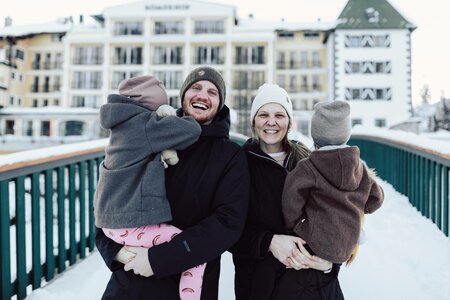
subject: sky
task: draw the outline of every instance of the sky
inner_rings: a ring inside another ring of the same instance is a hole
[[[364,225],[365,241],[359,248],[359,252],[355,260],[350,266],[341,268],[339,279],[346,300],[396,300],[400,299],[417,300],[447,300],[450,293],[450,240],[429,220],[424,217],[409,203],[407,198],[394,190],[391,185],[383,181],[379,181],[385,193],[385,201],[380,209],[371,215],[366,216]],[[110,273],[97,251],[82,261],[63,273],[50,284],[43,288],[36,290],[26,298],[30,300],[57,300],[61,299],[72,300],[84,299],[89,300],[100,299],[110,276]],[[219,300],[227,300],[234,299],[233,286],[234,269],[230,254],[226,252],[222,257],[222,263],[219,290]]]
[[[450,26],[450,18],[447,14],[450,10],[450,0],[388,0],[405,17],[416,25],[417,29],[412,33],[412,90],[413,104],[421,103],[420,92],[424,85],[428,85],[431,92],[431,102],[437,102],[442,95],[450,98],[450,81],[447,74],[450,69],[450,36],[447,31]],[[347,2],[347,0],[282,0],[272,1],[262,0],[258,1],[250,0],[204,0],[204,1],[235,5],[239,18],[246,18],[251,12],[256,20],[268,20],[277,21],[283,18],[289,22],[303,22],[314,21],[320,18],[323,21],[335,21]],[[80,14],[90,15],[101,13],[105,7],[132,2],[137,2],[132,0],[42,0],[38,1],[20,0],[14,0],[2,5],[0,13],[1,26],[6,15],[12,17],[14,25],[19,25],[48,22],[58,18],[72,15],[76,20]]]

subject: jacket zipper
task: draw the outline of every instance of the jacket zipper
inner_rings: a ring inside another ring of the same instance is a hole
[[[249,151],[249,153],[258,157],[266,160],[269,161],[277,166],[282,168],[287,174],[288,172],[284,166],[279,165],[276,161],[271,158],[269,158],[259,154],[252,151]],[[289,160],[291,156],[292,152],[290,152],[286,161],[286,165]]]

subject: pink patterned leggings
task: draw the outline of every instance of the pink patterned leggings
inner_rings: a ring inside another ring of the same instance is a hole
[[[152,225],[135,228],[111,229],[103,228],[105,235],[117,243],[132,246],[138,246],[150,248],[164,242],[168,242],[182,230],[170,225],[162,223],[157,225]],[[207,263],[204,263],[185,271],[181,275],[179,289],[180,299],[185,300],[199,300],[201,295],[201,291],[204,271]]]

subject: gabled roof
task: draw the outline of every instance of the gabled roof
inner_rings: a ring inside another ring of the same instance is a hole
[[[417,28],[416,26],[403,17],[387,0],[349,0],[338,18],[339,23],[335,29],[408,29],[412,31]]]

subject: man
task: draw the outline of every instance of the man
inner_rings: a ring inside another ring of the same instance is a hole
[[[166,171],[166,192],[170,203],[173,220],[171,224],[183,230],[169,242],[149,248],[125,248],[106,237],[101,230],[96,230],[96,245],[106,264],[113,272],[102,299],[153,299],[164,300],[179,299],[178,285],[181,272],[203,263],[207,263],[203,280],[201,300],[218,299],[218,283],[220,271],[220,255],[237,241],[243,228],[247,211],[249,182],[246,158],[240,147],[229,140],[230,115],[228,107],[224,105],[225,97],[225,84],[220,74],[214,69],[207,67],[201,67],[192,71],[187,77],[181,89],[182,108],[178,114],[193,117],[201,126],[202,132],[198,141],[185,150],[178,152],[179,160],[177,165],[169,167]]]

